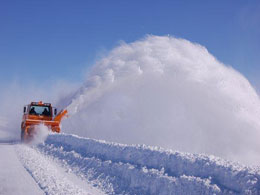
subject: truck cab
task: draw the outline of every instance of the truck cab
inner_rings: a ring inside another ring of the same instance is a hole
[[[53,107],[52,106],[50,103],[34,102],[32,102],[32,103],[24,107],[24,115],[25,117],[34,119],[39,118],[45,120],[52,120],[52,119],[57,113],[57,109]]]
[[[21,139],[23,140],[29,138],[27,137],[32,137],[36,130],[35,126],[42,124],[43,124],[48,127],[51,131],[59,133],[60,131],[60,123],[62,118],[67,114],[67,110],[63,110],[57,114],[57,109],[54,107],[49,103],[44,103],[41,101],[39,102],[32,102],[28,105],[24,106],[22,121],[21,126]]]

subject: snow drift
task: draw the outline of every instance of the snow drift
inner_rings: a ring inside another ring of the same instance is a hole
[[[49,156],[52,156],[63,164],[69,165],[70,169],[78,175],[84,177],[93,182],[109,194],[259,194],[260,180],[259,169],[255,169],[248,167],[212,156],[188,154],[188,153],[175,152],[154,147],[150,147],[143,145],[136,146],[131,144],[131,146],[84,138],[72,135],[60,134],[62,135],[50,135],[47,139],[44,145],[39,145],[39,150]]]
[[[232,68],[226,66],[214,58],[205,47],[185,40],[172,37],[147,36],[145,39],[128,44],[123,43],[113,50],[105,57],[96,63],[89,75],[85,83],[72,98],[66,98],[70,101],[61,103],[69,105],[70,119],[64,122],[64,130],[80,135],[95,138],[124,143],[141,143],[195,153],[203,153],[212,154],[229,159],[241,161],[250,164],[256,164],[260,162],[259,142],[260,134],[260,102],[257,94],[246,78]]]

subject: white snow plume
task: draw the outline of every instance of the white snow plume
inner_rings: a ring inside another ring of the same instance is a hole
[[[43,143],[44,143],[44,142],[48,136],[48,135],[50,131],[50,129],[46,126],[43,124],[42,124],[35,126],[35,128],[33,138],[29,143],[31,145],[37,145]]]
[[[237,160],[247,164],[256,164],[260,162],[259,140],[260,136],[260,103],[258,95],[245,77],[232,68],[226,66],[217,60],[201,45],[192,43],[186,40],[165,36],[147,36],[145,39],[128,44],[124,43],[114,49],[105,57],[96,63],[86,82],[73,98],[68,108],[71,117],[63,123],[66,132],[70,132],[89,137],[124,143],[141,143],[160,146],[171,149],[195,153],[205,153],[212,154],[233,160]]]

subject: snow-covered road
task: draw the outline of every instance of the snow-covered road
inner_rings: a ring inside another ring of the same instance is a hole
[[[44,194],[44,193],[39,187],[30,174],[26,171],[21,163],[18,158],[15,149],[15,145],[11,143],[5,142],[7,143],[1,143],[0,146],[0,157],[1,155],[0,162],[0,194],[3,195],[7,194],[14,195],[34,194],[37,195]]]
[[[30,146],[22,144],[18,142],[7,141],[5,142],[2,141],[0,148],[0,195],[20,195],[31,194],[35,195],[42,194],[54,195],[61,194],[59,195],[70,194],[84,194],[88,195],[93,194],[104,194],[102,191],[94,187],[86,181],[84,181],[73,174],[64,169],[59,165],[46,156],[40,153],[35,146]]]
[[[10,142],[1,143],[0,148],[0,194],[86,194],[199,194],[260,194],[260,173],[259,168],[248,167],[240,164],[228,161],[212,156],[191,154],[171,151],[158,148],[154,148],[143,145],[132,146],[101,141],[85,138],[67,134],[52,134],[47,137],[44,143],[36,145],[25,145],[18,142]]]
[[[36,147],[34,146],[29,147],[24,145],[18,145],[16,149],[19,158],[24,167],[39,186],[46,194],[52,195],[77,194],[81,195],[82,194],[90,195],[91,194],[104,194],[99,190],[93,187],[88,181],[84,181],[73,174],[69,170],[62,168],[61,164],[57,163],[49,157],[40,153]]]

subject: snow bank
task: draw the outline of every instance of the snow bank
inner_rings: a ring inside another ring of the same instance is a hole
[[[85,193],[85,192],[75,186],[74,186],[62,175],[60,175],[56,168],[56,167],[51,164],[41,155],[31,148],[29,147],[24,146],[20,146],[16,148],[19,155],[20,160],[24,166],[25,168],[39,185],[42,190],[47,194],[81,194]]]
[[[44,192],[49,195],[60,195],[69,194],[73,195],[80,194],[78,195],[103,194],[90,188],[86,189],[82,188],[77,180],[75,181],[71,180],[67,173],[63,172],[63,171],[57,164],[47,157],[43,155],[38,151],[34,148],[23,145],[16,145],[16,149],[18,156],[24,167],[29,173]],[[87,186],[86,182],[84,186]]]
[[[63,103],[69,107],[70,118],[64,122],[63,127],[66,132],[88,137],[130,144],[146,144],[188,152],[213,154],[225,158],[242,162],[248,164],[260,164],[259,140],[260,134],[260,103],[258,95],[245,77],[230,67],[226,66],[218,61],[201,45],[192,43],[186,40],[170,37],[148,36],[144,39],[130,44],[123,43],[94,65],[93,69],[89,74],[85,83],[72,98],[68,98]]]
[[[57,147],[52,144],[51,145],[39,146],[40,150],[46,155],[52,156],[57,159],[59,159],[61,164],[65,164],[70,166],[69,170],[71,170],[78,175],[85,178],[101,188],[108,194],[163,194],[167,195],[172,194],[219,194],[221,191],[217,185],[211,183],[210,179],[183,175],[177,177],[169,176],[163,171],[165,170],[150,169],[144,166],[142,167],[128,163],[116,162],[93,157],[85,157],[82,152],[77,153],[73,150],[67,150],[62,147]]]
[[[131,146],[84,138],[72,135],[60,134],[62,135],[50,135],[45,142],[46,146],[41,149],[74,166],[77,166],[79,170],[85,170],[88,174],[93,170],[96,178],[100,177],[103,173],[105,178],[109,176],[118,180],[114,181],[110,181],[114,186],[115,190],[122,190],[122,186],[118,183],[121,179],[125,187],[132,188],[126,190],[133,192],[139,188],[143,190],[142,193],[154,193],[160,191],[166,194],[186,194],[195,193],[191,190],[197,190],[198,194],[227,193],[256,194],[260,193],[260,175],[258,170],[212,156],[202,155],[198,155],[169,151],[164,150],[160,148],[149,147],[144,145]]]

